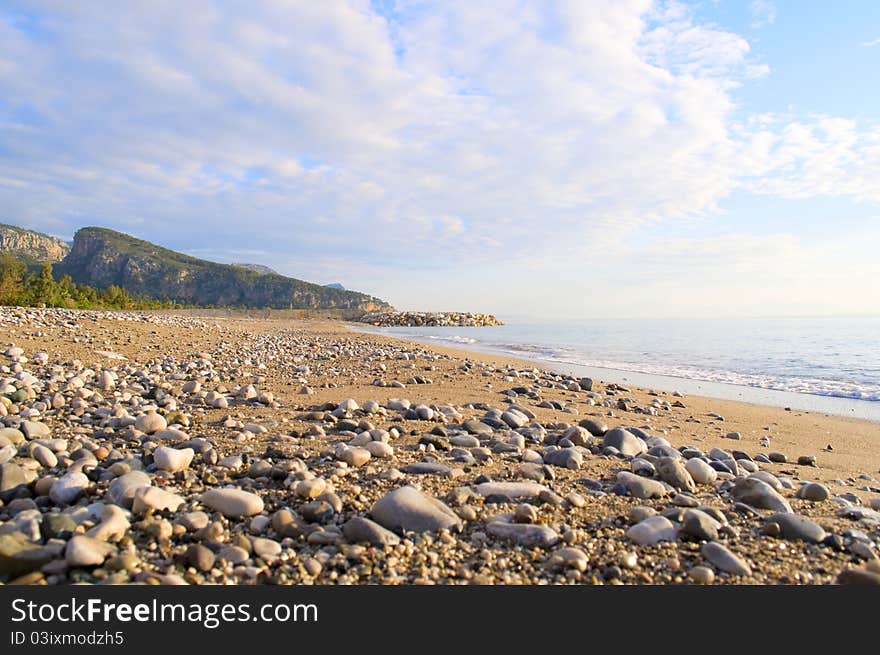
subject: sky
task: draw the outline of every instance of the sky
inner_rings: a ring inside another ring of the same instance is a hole
[[[516,1],[326,0],[91,2],[1,0],[0,5],[0,220],[67,238],[89,224],[108,227],[210,260],[266,264],[287,275],[369,292],[403,309],[482,311],[508,316],[567,318],[878,314],[880,309],[880,4],[872,0],[705,0],[692,2],[637,0]]]

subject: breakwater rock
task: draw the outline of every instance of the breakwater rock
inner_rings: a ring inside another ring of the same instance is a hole
[[[360,322],[382,327],[479,327],[503,325],[502,321],[490,314],[459,312],[372,312],[364,315],[358,320]]]

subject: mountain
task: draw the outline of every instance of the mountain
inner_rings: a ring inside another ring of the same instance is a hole
[[[19,259],[31,265],[46,262],[54,263],[62,260],[70,252],[70,246],[61,239],[15,226],[0,223],[0,252],[7,252],[14,255]]]
[[[331,309],[366,312],[390,306],[385,302],[365,294],[334,289],[277,274],[264,274],[233,265],[221,264],[199,259],[106,228],[86,227],[76,233],[70,253],[56,269],[59,274],[68,274],[77,282],[101,288],[116,284],[131,293],[188,305],[304,309]]]
[[[329,284],[323,285],[327,288],[342,290],[345,290],[345,288],[342,284],[338,283],[331,283]]]
[[[248,270],[262,274],[273,274],[278,275],[277,271],[267,266],[259,264],[247,263],[240,263],[234,262],[230,265]]]

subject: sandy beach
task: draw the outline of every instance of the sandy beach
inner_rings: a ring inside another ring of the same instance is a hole
[[[476,583],[529,584],[825,583],[878,580],[880,424],[861,420],[579,380],[538,368],[532,362],[363,334],[336,322],[2,309],[0,319],[6,388],[5,451],[0,512],[0,579],[32,584],[107,583],[202,584]],[[123,494],[119,480],[135,472],[139,481]]]

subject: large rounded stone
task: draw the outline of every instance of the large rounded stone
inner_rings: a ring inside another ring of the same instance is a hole
[[[264,503],[260,496],[240,489],[229,488],[211,489],[202,495],[201,502],[207,506],[229,518],[238,518],[255,515],[263,511]]]
[[[90,482],[87,476],[80,472],[72,472],[64,475],[58,479],[52,484],[49,494],[51,500],[55,503],[60,505],[65,504],[71,504],[85,492],[89,486]]]
[[[350,543],[368,543],[375,546],[389,546],[399,544],[400,538],[394,533],[375,522],[363,517],[356,516],[351,519],[342,526],[342,530],[343,534]]]
[[[738,480],[734,486],[732,494],[735,499],[758,509],[766,509],[778,512],[792,512],[791,507],[787,500],[778,493],[768,483],[753,477]]]
[[[633,457],[642,453],[647,452],[647,447],[644,441],[627,430],[620,427],[615,427],[604,434],[603,439],[603,447],[612,447],[616,449],[625,456]]]
[[[107,495],[109,502],[131,509],[136,492],[139,488],[151,486],[151,481],[148,475],[140,471],[132,471],[115,479],[110,485]]]
[[[413,486],[404,486],[390,492],[375,502],[370,511],[374,520],[388,529],[396,531],[431,532],[443,529],[461,528],[462,521],[450,508],[440,501],[423,493]]]
[[[783,512],[771,515],[766,520],[766,524],[773,523],[778,525],[781,531],[781,535],[788,540],[796,540],[805,541],[811,543],[820,543],[826,538],[826,532],[822,527],[806,518],[796,514]]]
[[[748,563],[721,544],[716,542],[707,542],[701,549],[702,554],[709,562],[722,571],[735,575],[742,576],[751,574],[751,568]]]
[[[696,458],[691,458],[685,464],[685,469],[691,476],[695,483],[700,484],[709,485],[713,483],[717,480],[717,471],[702,459]]]
[[[627,530],[626,535],[630,540],[639,545],[644,546],[648,546],[653,545],[662,541],[675,541],[677,534],[674,524],[664,516],[656,515],[645,519]]]
[[[690,492],[694,492],[696,488],[695,482],[681,459],[670,457],[660,457],[655,466],[658,474],[661,479],[673,487],[682,490]]]
[[[486,532],[493,537],[528,548],[548,548],[558,543],[560,538],[557,532],[548,526],[525,523],[511,523],[507,517],[497,517],[487,522]]]
[[[153,411],[149,411],[137,417],[135,421],[135,428],[138,430],[147,434],[152,434],[164,430],[167,426],[167,422],[165,418]]]
[[[475,486],[475,491],[480,495],[484,497],[499,496],[506,498],[511,501],[525,499],[532,499],[537,498],[542,491],[548,491],[548,488],[543,485],[531,482],[485,482]]]
[[[116,548],[110,544],[95,538],[86,536],[79,535],[72,538],[68,542],[65,551],[65,559],[69,567],[88,567],[101,565],[110,553],[116,552]]]
[[[154,463],[158,469],[171,473],[175,473],[187,469],[194,457],[194,450],[190,448],[177,449],[161,446],[155,449],[153,453]]]
[[[660,482],[655,480],[636,475],[626,471],[620,471],[617,476],[619,482],[622,483],[632,496],[636,498],[643,499],[658,498],[666,496],[668,492],[666,487]]]

